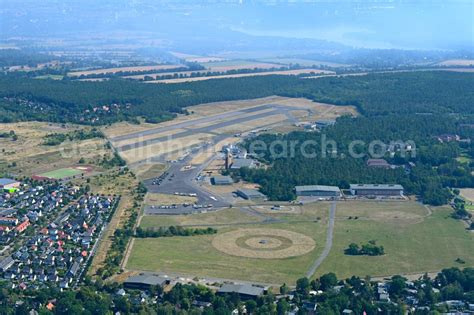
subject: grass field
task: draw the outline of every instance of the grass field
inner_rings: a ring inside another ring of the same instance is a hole
[[[37,175],[39,176],[54,179],[61,179],[78,175],[82,173],[82,171],[77,169],[71,168],[63,168],[55,170],[39,174]]]
[[[135,173],[138,179],[142,181],[160,176],[167,168],[168,167],[164,164],[155,163],[153,164],[149,164],[141,165],[141,166],[134,169],[134,173]]]
[[[152,215],[143,217],[140,226],[144,228],[177,225],[185,226],[186,225],[205,226],[225,224],[250,223],[255,223],[260,221],[260,218],[247,214],[241,212],[235,208],[219,210],[218,212],[211,212],[194,215],[162,215],[158,216]]]
[[[338,219],[336,223],[333,249],[318,271],[316,275],[320,275],[330,271],[335,272],[340,277],[347,277],[352,275],[367,276],[382,276],[396,274],[416,274],[431,271],[437,271],[443,268],[452,266],[465,267],[474,265],[474,234],[466,231],[463,223],[450,218],[451,208],[435,208],[431,216],[427,216],[422,220],[381,220],[377,218],[370,218],[354,220]],[[344,255],[344,250],[351,243],[366,243],[370,240],[376,240],[378,245],[384,246],[386,255],[376,257],[360,256],[350,256]],[[349,205],[341,205],[337,208],[356,215],[361,213],[357,206]],[[459,257],[465,261],[466,265],[460,265],[454,261]],[[413,212],[405,212],[413,215],[420,216],[419,209],[413,209]],[[407,203],[408,207],[412,203]]]
[[[367,276],[383,276],[397,274],[420,274],[452,266],[465,267],[474,265],[474,233],[468,232],[462,222],[453,219],[449,216],[452,210],[448,207],[430,208],[412,201],[375,202],[369,201],[351,202],[338,202],[333,245],[329,255],[317,271],[315,276],[334,271],[341,279],[352,275]],[[301,233],[314,239],[316,244],[314,251],[301,256],[284,259],[266,259],[246,258],[227,255],[215,249],[212,245],[213,236],[181,237],[150,239],[136,239],[127,267],[132,270],[148,270],[179,273],[184,275],[246,280],[271,283],[292,283],[306,272],[310,265],[321,253],[326,237],[328,203],[317,203],[301,206],[285,206],[286,211],[268,211],[261,207],[252,207],[267,217],[277,218],[284,221],[272,224],[260,224],[262,218],[235,208],[217,212],[195,215],[171,216],[145,216],[141,222],[142,227],[181,225],[214,226],[218,228],[218,234],[236,230],[240,228],[261,228],[282,229]],[[376,240],[378,245],[384,246],[386,254],[378,257],[344,255],[344,250],[352,241],[359,244],[366,243],[371,240]],[[467,263],[461,265],[454,260],[460,258]]]
[[[62,80],[63,78],[63,76],[61,75],[54,75],[51,74],[47,75],[43,75],[35,77],[35,79],[45,79]]]
[[[147,193],[145,197],[145,205],[155,206],[166,205],[179,204],[188,203],[192,204],[196,202],[198,200],[194,197],[165,194],[151,193]]]
[[[465,208],[469,211],[470,211],[474,212],[474,188],[462,188],[464,189],[460,189],[460,194],[466,201],[466,203]]]
[[[314,259],[320,254],[324,246],[325,226],[321,223],[308,222],[308,223],[274,224],[271,228],[281,229],[298,232],[313,238],[317,247],[311,252],[301,256],[282,259],[261,259],[238,257],[225,254],[219,251],[212,246],[213,235],[151,239],[136,239],[127,265],[127,269],[150,270],[157,270],[165,272],[176,272],[193,276],[248,280],[269,283],[294,283],[299,277],[303,276],[306,270]],[[236,229],[232,227],[219,229],[219,233],[227,232]],[[267,225],[252,225],[252,228],[259,228],[268,227]]]

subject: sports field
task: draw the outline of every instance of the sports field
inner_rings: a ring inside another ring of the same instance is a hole
[[[40,177],[48,178],[53,179],[62,179],[78,175],[82,173],[83,173],[83,171],[75,168],[63,168],[55,170],[39,174],[37,175]]]

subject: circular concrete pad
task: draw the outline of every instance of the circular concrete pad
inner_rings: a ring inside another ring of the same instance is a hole
[[[272,259],[276,259],[299,256],[306,254],[314,249],[315,243],[313,239],[303,234],[291,231],[279,229],[273,229],[265,228],[263,229],[239,229],[218,235],[213,239],[212,244],[216,249],[229,255],[252,258]]]

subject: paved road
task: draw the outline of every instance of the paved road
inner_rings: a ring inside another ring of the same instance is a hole
[[[174,194],[175,192],[188,194],[193,193],[197,193],[197,204],[205,205],[212,204],[212,208],[205,208],[195,209],[191,206],[186,207],[179,205],[174,209],[161,209],[157,207],[145,206],[145,214],[184,214],[200,212],[204,210],[209,211],[214,211],[224,207],[228,207],[229,203],[225,201],[220,195],[214,195],[206,189],[199,183],[195,180],[196,176],[204,170],[218,155],[215,155],[199,166],[188,170],[183,170],[184,166],[189,164],[193,157],[193,154],[190,155],[182,161],[172,163],[167,171],[169,175],[163,180],[161,185],[152,185],[153,179],[147,180],[144,182],[149,192],[153,193]]]
[[[333,241],[333,235],[335,222],[336,206],[336,201],[332,201],[329,212],[329,220],[327,233],[326,242],[324,249],[320,256],[317,258],[309,269],[306,274],[306,277],[309,278],[313,276],[317,269],[321,264],[327,257],[332,247]]]

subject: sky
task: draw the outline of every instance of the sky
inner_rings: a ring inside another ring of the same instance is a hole
[[[294,38],[322,39],[356,47],[418,49],[462,49],[474,47],[474,0],[414,0],[410,1],[340,0],[325,0],[257,1],[237,0],[233,1],[151,0],[0,0],[0,35],[2,39],[20,36],[45,37],[64,37],[76,35],[81,32],[100,33],[115,31],[130,31],[155,33],[157,37],[169,39],[179,38],[183,40],[205,36],[226,37],[232,31],[254,36],[276,36]]]

